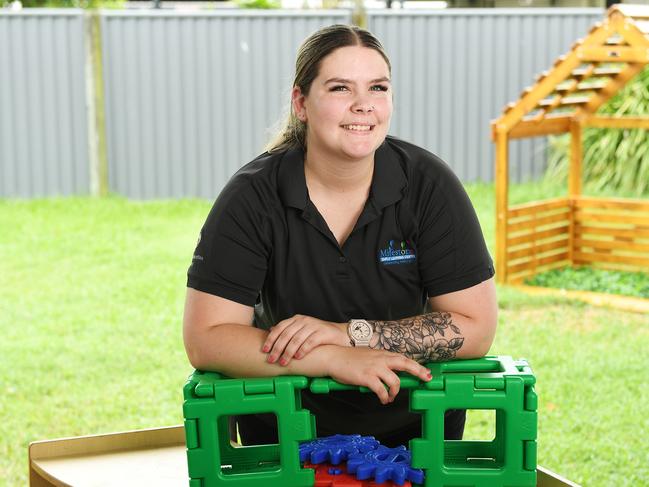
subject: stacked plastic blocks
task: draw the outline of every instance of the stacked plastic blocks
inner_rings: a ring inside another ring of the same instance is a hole
[[[330,464],[322,464],[314,465],[307,462],[304,466],[307,468],[314,469],[315,477],[314,487],[412,487],[411,481],[405,481],[402,486],[390,481],[379,483],[373,479],[362,480],[358,480],[354,474],[349,473],[344,465],[334,466]]]
[[[531,487],[536,485],[537,396],[534,391],[535,379],[526,361],[503,356],[429,364],[434,379],[424,383],[409,375],[401,375],[401,388],[409,390],[411,410],[422,415],[422,436],[410,441],[412,468],[424,470],[424,487]],[[289,376],[259,379],[231,379],[216,373],[195,371],[184,388],[184,413],[190,487],[311,487],[316,485],[347,487],[347,484],[324,483],[316,484],[315,470],[300,463],[299,444],[315,438],[315,420],[308,410],[301,408],[301,390],[308,388],[314,393],[326,394],[334,390],[359,390],[370,393],[367,389],[341,384],[331,379]],[[450,409],[495,410],[495,437],[489,441],[444,441],[444,413]],[[231,443],[228,420],[232,415],[275,413],[280,444],[238,447]],[[328,467],[316,466],[337,479],[342,474],[354,474],[335,466],[329,458]],[[347,454],[347,469],[351,469],[352,455],[367,453],[360,451]]]
[[[308,461],[310,465],[328,462],[336,466],[346,461],[346,473],[355,475],[356,479],[361,480],[373,479],[377,484],[393,483],[399,486],[403,486],[407,480],[422,484],[424,477],[423,471],[411,468],[411,454],[404,446],[389,448],[380,444],[373,436],[365,437],[358,435],[334,435],[302,444],[299,448],[300,461]],[[316,470],[316,483],[318,479],[318,474]],[[338,475],[343,472],[336,472],[333,474]],[[328,474],[332,473],[330,468]]]

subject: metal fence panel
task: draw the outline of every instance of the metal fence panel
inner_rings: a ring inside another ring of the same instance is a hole
[[[263,151],[267,138],[267,128],[275,123],[288,103],[297,47],[310,33],[325,25],[350,22],[349,11],[289,12],[285,11],[255,12],[234,10],[223,12],[130,12],[126,11],[104,12],[102,24],[109,175],[109,187],[115,192],[136,198],[195,196],[213,198],[237,169]]]
[[[295,55],[299,42],[322,25],[351,22],[349,11],[146,11],[102,11],[102,36],[109,189],[132,198],[195,197],[213,198],[236,169],[262,151],[271,128],[287,105]],[[601,9],[471,9],[438,11],[369,11],[368,26],[384,43],[393,64],[395,108],[391,133],[420,144],[446,159],[463,181],[493,180],[493,148],[489,138],[489,122],[528,85],[594,23],[603,17]],[[88,130],[84,73],[84,16],[81,10],[29,10],[0,13],[0,94],[0,197],[25,197],[89,193]],[[511,181],[521,181],[539,176],[545,166],[545,139],[512,142]]]
[[[20,12],[0,12],[0,197],[37,197],[89,193],[89,171],[85,101],[83,12],[79,10],[32,10]]]
[[[603,9],[451,9],[442,11],[371,11],[368,18],[368,27],[384,44],[392,63],[395,94],[395,105],[391,133],[421,145],[443,158],[463,181],[492,181],[494,176],[494,150],[491,142],[489,121],[497,117],[506,103],[516,100],[524,88],[532,84],[537,74],[550,68],[557,57],[568,51],[577,38],[585,36],[593,24],[602,19]],[[533,179],[542,174],[546,161],[544,137],[512,142],[510,149],[510,180],[516,182]]]

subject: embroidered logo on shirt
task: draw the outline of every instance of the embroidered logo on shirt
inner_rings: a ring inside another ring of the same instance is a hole
[[[379,249],[379,262],[385,265],[404,264],[414,262],[416,259],[416,255],[409,241],[401,241],[398,247],[395,248],[395,240],[390,240],[386,248]]]

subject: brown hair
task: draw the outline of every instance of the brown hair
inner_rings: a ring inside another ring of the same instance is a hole
[[[376,50],[384,59],[390,72],[391,68],[389,60],[380,42],[369,32],[359,27],[340,24],[335,24],[321,29],[315,32],[304,41],[298,50],[293,87],[299,87],[303,95],[307,96],[313,81],[318,76],[321,61],[328,55],[336,49],[349,46],[361,46]],[[288,108],[288,114],[279,132],[266,147],[267,152],[276,152],[295,147],[306,149],[306,124],[296,117],[291,103]]]

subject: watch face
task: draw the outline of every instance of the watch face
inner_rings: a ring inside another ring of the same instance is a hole
[[[365,322],[354,322],[351,328],[351,334],[355,340],[368,340],[371,336],[372,332],[371,328],[369,324]]]

